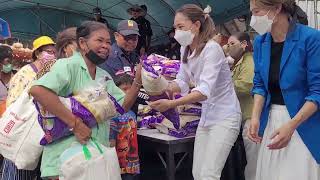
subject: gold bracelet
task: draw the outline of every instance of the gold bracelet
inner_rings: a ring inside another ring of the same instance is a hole
[[[69,130],[73,132],[75,129],[77,125],[77,122],[78,118],[76,116],[74,119],[74,126],[69,129]]]

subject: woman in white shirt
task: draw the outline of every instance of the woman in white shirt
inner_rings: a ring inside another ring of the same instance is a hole
[[[194,150],[193,175],[195,180],[219,180],[225,163],[231,149],[238,136],[241,122],[241,112],[239,103],[233,86],[230,69],[226,61],[222,48],[211,38],[216,34],[213,21],[210,16],[211,8],[207,7],[204,11],[196,5],[188,4],[177,10],[174,22],[175,30],[175,38],[182,46],[181,51],[182,63],[176,80],[170,83],[167,89],[169,93],[181,93],[186,95],[179,99],[171,100],[160,100],[150,103],[151,107],[161,112],[173,107],[196,102],[202,102],[202,111],[200,123],[197,130]],[[190,82],[194,82],[195,86],[189,93],[189,87]]]

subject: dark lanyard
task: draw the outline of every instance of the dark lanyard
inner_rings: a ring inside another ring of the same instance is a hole
[[[133,64],[128,56],[124,54],[120,55],[120,56],[124,57],[126,61],[127,61],[131,68],[134,68],[134,64]],[[122,60],[124,59],[120,58],[122,67],[125,67],[125,65],[123,61]]]
[[[32,63],[30,65],[36,74],[38,72],[38,68]]]
[[[1,82],[6,89],[9,90],[9,89],[5,83],[4,83],[2,79],[0,79]]]

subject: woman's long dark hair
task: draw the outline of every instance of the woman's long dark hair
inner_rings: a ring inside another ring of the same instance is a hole
[[[56,40],[56,55],[57,59],[66,58],[66,54],[64,50],[64,48],[76,41],[76,27],[71,27],[66,29],[61,32],[58,33]]]

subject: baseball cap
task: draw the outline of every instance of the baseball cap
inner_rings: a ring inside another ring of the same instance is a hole
[[[123,20],[118,23],[117,32],[119,32],[121,34],[125,36],[130,35],[140,35],[139,33],[139,29],[137,23],[135,21],[131,20]]]
[[[137,12],[141,12],[144,10],[138,5],[136,4],[134,5],[128,9],[127,10],[128,13],[130,14],[132,11]]]
[[[148,9],[146,5],[142,5],[140,6],[146,13],[148,10]]]
[[[97,7],[93,9],[93,14],[96,15],[101,15],[102,13],[101,14],[101,9]]]

